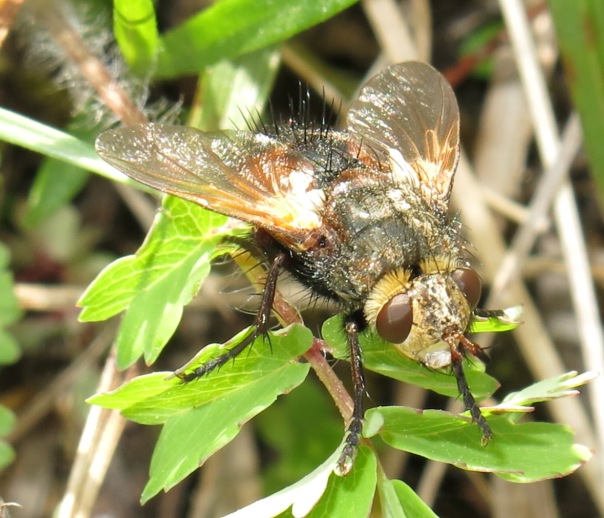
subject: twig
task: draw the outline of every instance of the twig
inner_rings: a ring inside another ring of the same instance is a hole
[[[76,30],[69,23],[67,17],[60,12],[61,2],[47,2],[40,0],[33,0],[28,7],[33,8],[38,19],[42,22],[53,37],[62,48],[71,61],[77,65],[82,75],[89,83],[109,109],[118,116],[120,120],[126,124],[133,124],[147,122],[147,118],[118,84],[101,61],[89,51],[88,47]]]

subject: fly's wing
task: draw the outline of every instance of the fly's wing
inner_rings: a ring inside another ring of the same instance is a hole
[[[418,62],[404,62],[387,68],[371,79],[361,88],[358,99],[352,102],[347,117],[348,130],[357,146],[377,154],[379,159],[389,161],[393,173],[403,179],[417,184],[423,197],[430,203],[436,203],[446,209],[459,154],[459,110],[453,90],[444,77],[430,65]]]
[[[292,247],[301,246],[310,231],[320,225],[319,209],[322,202],[321,192],[315,185],[313,164],[309,161],[268,136],[240,131],[205,133],[190,127],[149,123],[110,130],[100,135],[96,142],[96,150],[100,157],[135,180],[158,190],[196,203],[209,209],[264,228],[281,237],[284,244]]]

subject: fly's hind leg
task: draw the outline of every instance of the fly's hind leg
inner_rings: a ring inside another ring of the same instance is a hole
[[[279,273],[286,258],[285,254],[278,254],[273,260],[269,267],[259,309],[256,315],[252,329],[248,335],[240,342],[222,354],[212,359],[190,372],[177,372],[176,376],[180,378],[183,382],[189,382],[195,379],[202,377],[219,368],[229,361],[236,357],[253,343],[258,337],[266,334],[270,328],[270,318],[273,304],[275,297],[277,281]]]

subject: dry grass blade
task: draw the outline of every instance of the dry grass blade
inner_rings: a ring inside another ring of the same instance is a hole
[[[84,427],[81,434],[76,457],[72,465],[71,472],[63,498],[58,507],[57,514],[63,518],[73,518],[90,515],[100,489],[126,423],[126,419],[116,410],[112,411],[98,407],[91,407]],[[118,372],[114,355],[110,354],[106,361],[102,376],[98,388],[99,392],[104,392],[114,388],[136,374],[136,368],[131,368],[123,374]]]
[[[576,204],[570,184],[566,181],[559,192],[555,203],[554,210],[557,226],[567,263],[571,291],[580,333],[585,365],[592,370],[601,371],[603,365],[604,335],[584,240]],[[547,167],[551,167],[558,156],[560,145],[553,109],[535,51],[524,6],[519,0],[502,0],[500,4],[507,24],[530,108],[542,162]],[[600,403],[604,396],[604,381],[601,376],[591,387],[592,409],[597,426],[600,449],[604,446],[604,413]],[[594,497],[599,503],[600,509],[604,511],[604,498],[598,486],[604,472],[604,463],[601,458],[599,463],[591,463],[583,473],[591,475],[590,484]]]

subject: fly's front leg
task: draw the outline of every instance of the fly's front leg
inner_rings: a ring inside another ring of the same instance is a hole
[[[362,363],[362,353],[358,339],[359,325],[354,317],[350,317],[346,320],[345,327],[350,354],[351,368],[354,396],[354,406],[353,411],[347,431],[344,447],[337,464],[336,469],[337,473],[341,475],[346,475],[352,468],[357,452],[362,430],[364,410],[363,405],[363,398],[366,390],[364,373]]]
[[[463,368],[463,356],[457,346],[451,346],[451,365],[457,381],[458,389],[462,397],[466,409],[470,412],[472,419],[481,429],[483,433],[481,444],[486,447],[493,435],[492,432],[475,399],[469,388]]]
[[[181,372],[175,374],[184,382],[188,382],[203,376],[219,368],[230,360],[236,357],[254,342],[256,338],[267,333],[270,328],[270,318],[276,291],[277,279],[283,264],[286,258],[285,254],[278,254],[272,262],[267,273],[266,280],[259,309],[256,315],[252,330],[241,342],[217,357],[210,360],[189,373]]]

